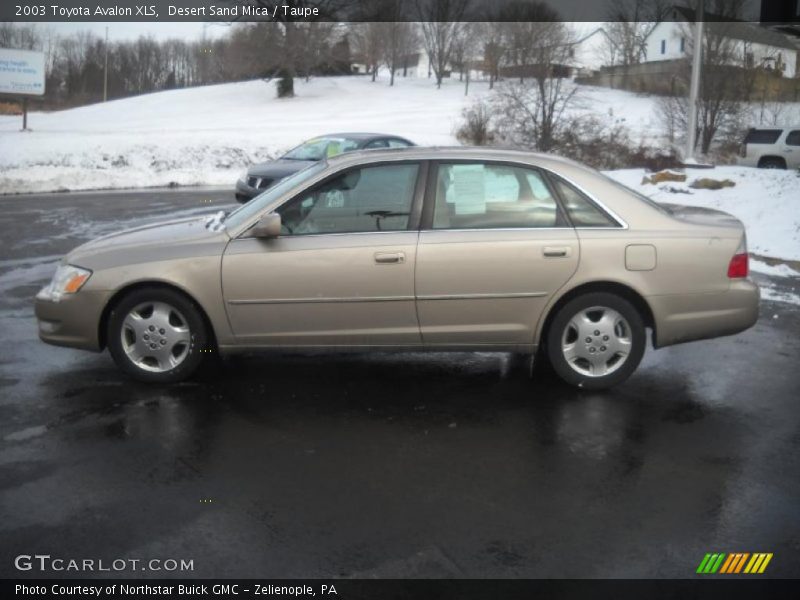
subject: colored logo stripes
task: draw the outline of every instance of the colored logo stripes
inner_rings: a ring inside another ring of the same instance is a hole
[[[742,573],[747,574],[762,574],[773,557],[773,553],[707,553],[704,557],[697,569],[696,573],[701,574],[738,574]]]

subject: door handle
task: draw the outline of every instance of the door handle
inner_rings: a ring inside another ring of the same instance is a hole
[[[402,252],[395,253],[375,253],[374,258],[375,262],[379,264],[393,264],[404,263],[405,259],[405,254]]]
[[[543,252],[544,257],[550,258],[565,257],[570,255],[571,247],[544,247],[542,252]]]

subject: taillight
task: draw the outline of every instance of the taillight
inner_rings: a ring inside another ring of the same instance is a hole
[[[747,144],[743,142],[740,146],[740,155],[742,158],[746,158],[747,154]]]
[[[748,254],[746,253],[734,255],[731,259],[728,268],[728,272],[727,274],[729,278],[746,278],[748,274]]]
[[[746,237],[743,236],[734,256],[730,260],[727,274],[728,278],[745,278],[748,276],[749,264],[746,241]]]

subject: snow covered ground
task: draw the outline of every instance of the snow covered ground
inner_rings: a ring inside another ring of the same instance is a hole
[[[375,131],[398,134],[424,145],[456,145],[454,131],[463,107],[489,92],[486,82],[471,82],[469,98],[464,96],[464,84],[447,80],[439,91],[430,79],[398,78],[394,87],[389,87],[385,80],[372,83],[368,77],[328,77],[296,82],[297,98],[276,99],[274,85],[260,80],[162,92],[50,113],[33,112],[29,116],[30,132],[20,132],[20,117],[0,116],[0,193],[15,193],[152,186],[213,184],[231,185],[245,166],[280,154],[302,141],[321,134],[342,131]],[[576,112],[592,111],[607,119],[619,121],[648,138],[659,134],[651,98],[604,88],[581,87]]]
[[[685,183],[667,182],[655,185],[642,183],[645,173],[643,169],[632,169],[607,172],[615,179],[657,201],[718,209],[732,214],[744,223],[747,229],[749,251],[759,255],[800,262],[800,174],[796,171],[770,170],[731,166],[721,166],[713,169],[686,169],[687,179]],[[735,183],[735,187],[727,187],[719,190],[693,189],[688,186],[696,179],[706,177],[721,180],[727,179]],[[763,261],[754,261],[753,268],[776,276],[796,276],[800,274],[786,265],[771,267]]]

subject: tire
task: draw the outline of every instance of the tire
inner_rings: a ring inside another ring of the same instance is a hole
[[[641,316],[630,302],[612,293],[596,292],[580,296],[566,303],[556,314],[547,333],[546,345],[549,362],[561,379],[574,386],[589,390],[607,389],[624,381],[634,372],[643,357],[646,341],[645,327]]]
[[[759,168],[772,169],[787,169],[785,161],[781,158],[773,157],[768,157],[760,160],[758,164]]]
[[[163,288],[152,287],[137,289],[124,296],[111,311],[108,321],[107,338],[110,354],[119,368],[134,379],[150,383],[171,383],[185,380],[197,370],[209,348],[209,333],[200,310],[194,302],[179,292]]]

